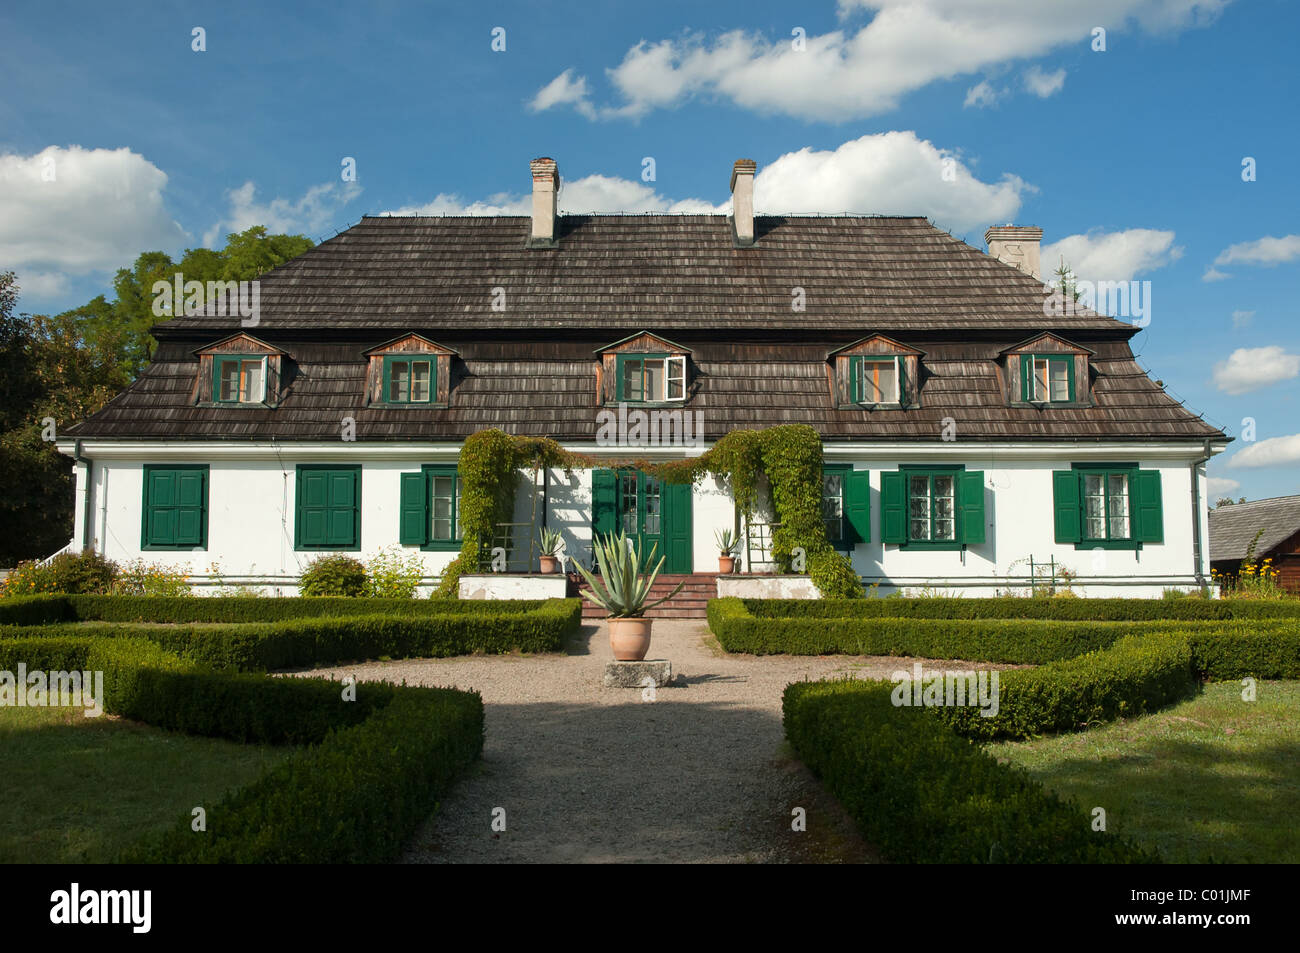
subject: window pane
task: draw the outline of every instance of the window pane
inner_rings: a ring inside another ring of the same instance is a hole
[[[1068,401],[1072,399],[1069,390],[1069,372],[1068,363],[1063,360],[1055,360],[1050,363],[1050,400],[1055,401]]]
[[[262,400],[262,361],[247,361],[243,363],[243,384],[240,398],[241,402],[258,402]]]
[[[454,477],[450,475],[435,475],[432,479],[432,539],[448,541],[460,536],[453,536],[453,509],[455,505]]]
[[[431,366],[430,362],[416,362],[411,365],[412,380],[411,389],[411,401],[416,402],[426,402],[430,400],[430,388]]]
[[[239,362],[232,360],[221,362],[220,376],[219,401],[237,401],[239,397]]]
[[[930,500],[929,496],[930,480],[928,476],[914,475],[909,477],[909,538],[927,541],[930,537]]]
[[[1108,479],[1108,512],[1110,537],[1116,539],[1129,539],[1129,519],[1128,478],[1126,474],[1109,474]]]
[[[935,475],[934,480],[933,499],[934,521],[932,538],[936,540],[950,540],[955,538],[954,500],[955,478],[950,475]]]
[[[843,478],[841,474],[823,474],[823,496],[822,505],[827,537],[832,542],[840,541],[843,535],[842,528],[842,494]]]
[[[684,399],[685,383],[685,358],[668,358],[667,365],[667,393],[668,399]]]
[[[648,401],[659,401],[666,398],[664,360],[650,360],[645,362],[645,394],[644,399]]]
[[[1035,358],[1033,362],[1033,400],[1046,400],[1048,396],[1048,360]]]
[[[636,474],[622,473],[620,477],[620,508],[622,525],[624,533],[633,534],[637,532],[637,497]]]
[[[400,362],[395,361],[389,364],[390,383],[389,402],[404,402],[408,399],[409,377],[409,363],[404,361]]]
[[[660,484],[657,478],[647,476],[645,480],[645,533],[653,535],[660,533]]]
[[[638,359],[624,361],[622,365],[622,379],[620,385],[620,399],[631,401],[642,401],[642,362]]]
[[[1084,498],[1085,536],[1091,539],[1106,539],[1104,483],[1104,475],[1091,473],[1084,476]]]

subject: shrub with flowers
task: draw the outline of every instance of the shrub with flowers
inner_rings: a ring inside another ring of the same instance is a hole
[[[161,564],[147,564],[140,557],[133,561],[125,563],[121,568],[113,589],[114,594],[136,595],[185,596],[192,594],[188,578],[188,564],[180,568],[174,568]]]

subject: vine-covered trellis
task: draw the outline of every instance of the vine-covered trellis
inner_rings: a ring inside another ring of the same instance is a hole
[[[461,573],[481,571],[485,546],[490,544],[496,524],[509,522],[513,516],[518,472],[556,469],[637,468],[669,484],[693,483],[710,474],[728,490],[748,522],[759,504],[759,479],[765,475],[778,528],[773,535],[773,556],[782,571],[789,571],[795,549],[802,547],[811,580],[827,598],[851,598],[863,595],[861,582],[846,556],[836,551],[826,538],[822,510],[822,444],[816,430],[804,425],[784,425],[762,430],[738,430],[727,434],[702,455],[684,460],[654,462],[641,459],[611,460],[567,450],[550,438],[512,436],[498,429],[481,431],[466,438],[458,461],[460,512],[463,537],[462,551],[447,567],[434,597],[455,598]]]

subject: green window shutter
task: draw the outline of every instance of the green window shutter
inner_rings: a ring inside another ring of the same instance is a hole
[[[1133,488],[1134,538],[1138,542],[1149,543],[1163,543],[1162,489],[1160,472],[1153,470],[1139,470],[1134,473]]]
[[[206,516],[206,493],[207,471],[198,469],[176,471],[175,476],[175,489],[176,505],[173,544],[180,546],[202,546],[205,542]]]
[[[617,480],[615,471],[607,469],[592,470],[592,524],[594,533],[601,534],[615,532],[617,528]]]
[[[1032,355],[1021,355],[1020,363],[1021,371],[1021,381],[1020,400],[1027,402],[1032,399],[1032,391],[1030,385],[1032,374]]]
[[[905,544],[907,540],[906,498],[906,480],[904,472],[882,472],[881,477],[881,533],[882,543],[890,543]]]
[[[1078,400],[1075,388],[1075,359],[1072,355],[1067,361],[1068,399],[1072,402]]]
[[[145,524],[145,545],[154,546],[168,546],[175,545],[175,524],[176,472],[167,470],[148,471],[146,483]]]
[[[1054,515],[1055,539],[1057,543],[1077,543],[1082,541],[1082,522],[1079,473],[1073,470],[1053,471]]]
[[[898,395],[900,408],[904,408],[908,406],[907,395],[907,388],[906,359],[901,357],[896,359],[896,363],[898,379]]]
[[[429,494],[427,477],[424,472],[400,474],[400,505],[399,542],[404,545],[426,545],[429,540],[428,498]]]
[[[850,545],[861,543],[869,543],[871,539],[870,512],[870,487],[868,470],[852,470],[844,472],[844,496],[843,503]]]
[[[334,471],[329,474],[329,497],[328,544],[343,547],[349,547],[356,544],[356,471]]]
[[[860,399],[860,383],[861,367],[862,363],[860,358],[850,357],[848,361],[850,371],[849,390],[849,403],[858,403]]]
[[[965,471],[957,474],[957,484],[959,515],[958,540],[965,544],[981,544],[985,542],[986,530],[985,524],[984,485],[984,473],[980,471]]]
[[[319,547],[327,544],[326,509],[328,498],[327,475],[325,471],[315,470],[300,470],[298,475],[297,492],[297,513],[295,522],[297,542],[298,546]]]

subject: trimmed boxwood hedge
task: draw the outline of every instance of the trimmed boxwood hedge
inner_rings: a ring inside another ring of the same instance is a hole
[[[739,600],[753,616],[768,618],[864,618],[875,617],[965,620],[978,619],[1032,619],[1062,621],[1103,621],[1134,622],[1150,620],[1198,621],[1242,619],[1291,619],[1300,621],[1300,600],[1265,601],[1236,599],[1216,600],[1190,598],[1173,600],[1106,598],[890,598],[863,600],[753,599]]]
[[[165,728],[246,742],[310,745],[251,785],[231,793],[208,810],[206,832],[192,832],[188,815],[174,829],[127,850],[120,859],[130,862],[376,862],[395,858],[415,827],[432,812],[442,791],[481,754],[484,721],[482,700],[476,692],[367,683],[357,686],[355,701],[344,700],[341,683],[320,679],[279,678],[203,671],[155,642],[131,637],[101,638],[81,635],[0,639],[0,669],[14,671],[20,661],[30,669],[104,671],[105,711]]]
[[[997,715],[986,718],[976,706],[946,706],[927,709],[961,736],[980,740],[1029,738],[1040,734],[1081,730],[1095,723],[1147,713],[1192,696],[1197,688],[1191,649],[1185,636],[1177,633],[1125,637],[1110,648],[1031,669],[999,672]]]
[[[792,683],[783,694],[783,718],[786,735],[800,757],[855,819],[865,835],[889,861],[917,863],[1155,863],[1159,857],[1124,838],[1091,830],[1087,814],[1073,801],[1059,798],[1019,769],[1003,765],[936,719],[893,707],[889,683],[843,681]]]
[[[838,617],[797,614],[791,617],[755,616],[749,607],[763,601],[732,598],[710,600],[707,611],[710,627],[726,651],[753,653],[898,655],[1018,664],[1045,664],[1108,648],[1127,635],[1156,635],[1181,631],[1191,639],[1195,670],[1209,678],[1234,678],[1249,674],[1265,678],[1300,678],[1300,619],[1278,618],[1257,620],[1101,622],[1016,619],[964,619],[898,618],[856,614],[857,607],[873,605],[872,600],[842,601],[838,611],[855,615]],[[815,600],[773,600],[761,608],[768,613],[792,604],[815,604]],[[1237,646],[1244,653],[1233,657],[1229,645]],[[974,602],[980,600],[932,600],[936,602]],[[878,600],[876,605],[904,600]],[[1209,647],[1221,643],[1224,648],[1214,651]]]
[[[6,638],[93,636],[150,640],[192,661],[218,669],[270,670],[376,658],[442,657],[479,652],[558,652],[581,625],[581,602],[576,599],[554,599],[510,605],[499,613],[482,610],[423,613],[414,615],[358,615],[343,613],[270,622],[161,624],[60,623],[0,628],[0,641]],[[377,600],[297,600],[301,602],[347,602],[373,605]],[[186,603],[218,601],[190,599]]]
[[[112,595],[54,595],[23,596],[0,600],[0,625],[40,625],[61,621],[170,622],[268,622],[288,619],[366,615],[438,616],[455,615],[499,615],[532,612],[549,600],[427,600],[327,597],[252,598],[248,597],[179,597]]]

